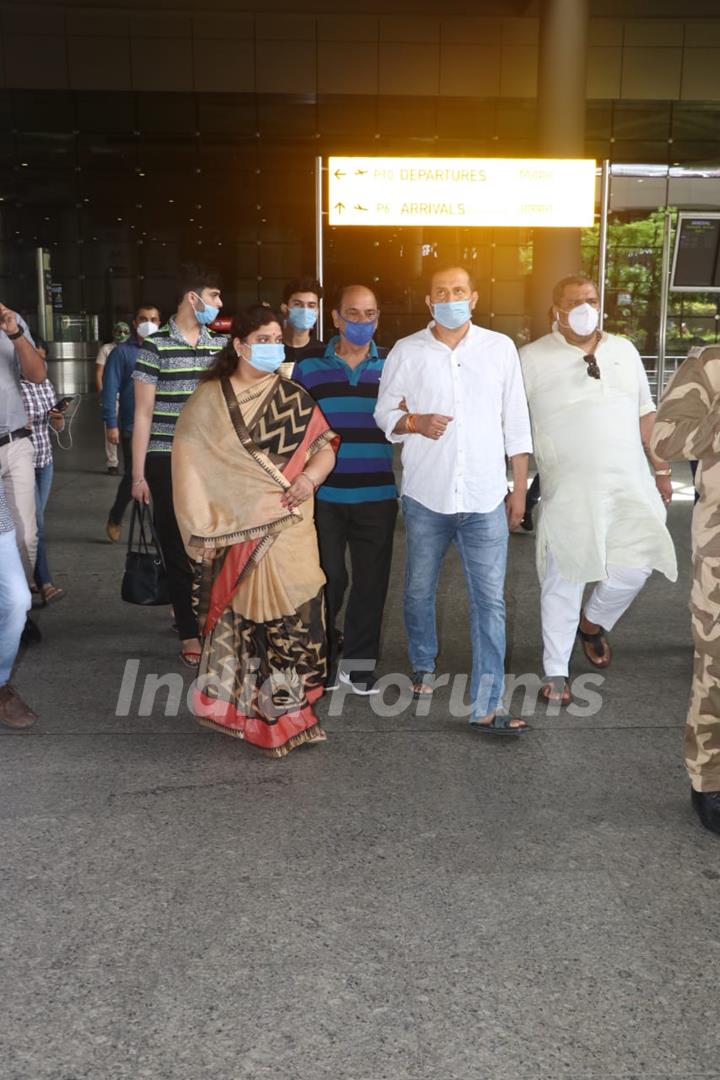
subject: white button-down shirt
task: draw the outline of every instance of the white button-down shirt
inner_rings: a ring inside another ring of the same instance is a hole
[[[374,416],[390,441],[402,443],[403,480],[401,492],[437,513],[488,513],[495,509],[507,493],[505,456],[533,452],[529,418],[517,349],[508,337],[472,324],[454,351],[434,337],[432,325],[397,342],[386,359]],[[438,413],[454,418],[437,441],[418,434],[396,435],[393,430],[404,413],[398,406],[404,398],[409,413]]]

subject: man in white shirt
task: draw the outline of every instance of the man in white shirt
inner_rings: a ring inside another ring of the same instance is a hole
[[[673,581],[678,577],[673,544],[665,524],[666,508],[672,496],[669,465],[653,458],[654,478],[645,460],[655,413],[644,365],[630,341],[598,331],[599,300],[596,286],[581,274],[562,279],[553,289],[553,331],[521,349],[521,360],[533,429],[534,451],[540,477],[542,497],[537,534],[537,560],[540,583],[546,700],[568,705],[572,697],[567,681],[571,653],[577,634],[589,663],[600,670],[609,666],[612,656],[606,634],[627,610],[655,568]],[[588,582],[598,582],[587,605],[582,609],[583,590]]]
[[[504,586],[509,528],[517,527],[523,516],[531,439],[528,414],[517,351],[509,338],[472,324],[472,313],[478,298],[471,276],[464,268],[452,267],[435,272],[426,301],[434,319],[427,328],[397,342],[385,362],[374,419],[390,441],[402,443],[403,478],[401,503],[406,527],[406,579],[404,610],[415,697],[431,692],[438,647],[435,612],[437,584],[443,558],[453,540],[460,554],[469,588],[473,656],[471,723],[476,731],[517,735],[529,730],[522,719],[511,717],[502,706],[504,683],[505,629]],[[507,495],[506,456],[510,459],[515,490]]]

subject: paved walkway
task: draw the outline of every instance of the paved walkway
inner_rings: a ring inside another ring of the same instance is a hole
[[[255,757],[242,745],[196,726],[183,704],[178,715],[164,715],[161,693],[154,708],[139,707],[146,675],[182,672],[166,609],[136,610],[118,599],[124,551],[105,542],[104,525],[117,482],[102,473],[101,434],[88,423],[94,406],[85,401],[72,453],[56,455],[59,469],[49,511],[50,564],[69,597],[37,617],[46,640],[23,655],[16,683],[42,717],[32,733],[3,737],[0,782],[4,987],[0,1044],[1,1080],[657,1080],[709,1080],[720,1077],[717,1002],[720,843],[695,823],[681,759],[681,733],[692,666],[687,605],[690,501],[677,502],[670,514],[683,574],[677,587],[655,577],[613,638],[616,653],[597,716],[548,718],[539,707],[531,734],[516,742],[473,736],[464,720],[449,717],[450,688],[438,692],[428,715],[379,716],[360,698],[326,721],[330,741],[275,762]],[[534,672],[539,663],[539,613],[531,537],[512,537],[509,582],[513,674]],[[442,578],[439,607],[445,670],[468,671],[466,606],[459,565],[453,556]],[[384,671],[407,671],[401,615],[402,541],[399,535],[385,635]],[[127,715],[115,715],[127,659],[139,661],[136,689]]]

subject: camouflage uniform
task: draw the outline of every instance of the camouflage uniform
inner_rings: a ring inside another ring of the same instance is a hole
[[[685,732],[685,758],[692,785],[697,792],[720,792],[720,347],[709,347],[685,361],[671,382],[660,404],[652,437],[652,450],[656,456],[666,460],[676,458],[699,459],[696,481],[700,497],[693,514],[693,580],[690,603],[695,651],[692,690]]]

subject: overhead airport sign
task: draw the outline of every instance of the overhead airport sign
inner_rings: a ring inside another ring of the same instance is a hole
[[[588,227],[594,223],[596,162],[585,159],[440,158],[393,157],[329,157],[329,223],[333,226],[343,226],[568,227]]]

